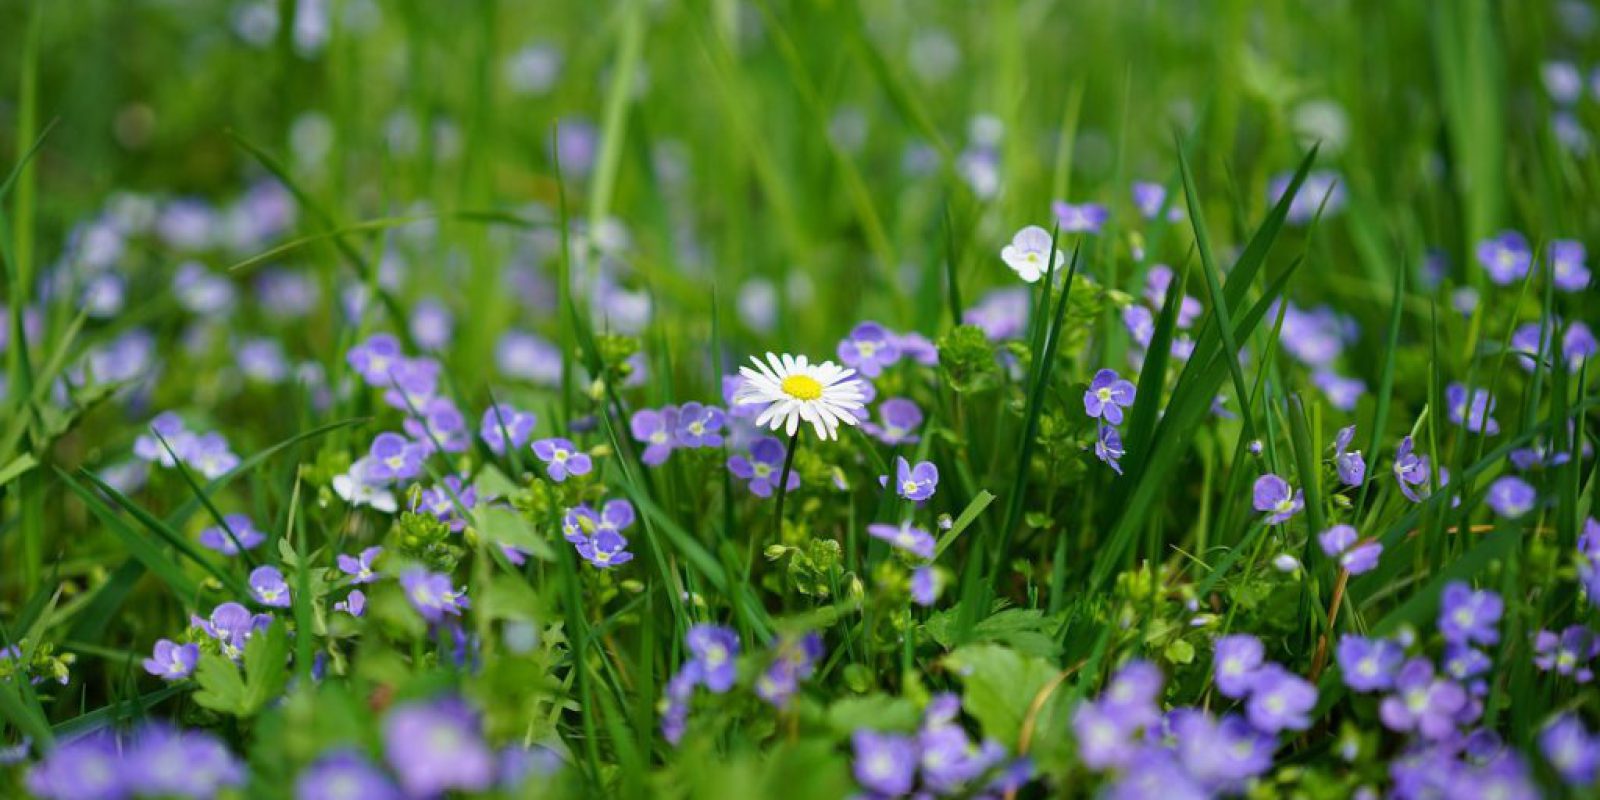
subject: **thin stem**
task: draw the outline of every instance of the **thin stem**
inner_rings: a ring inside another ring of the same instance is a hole
[[[791,435],[786,450],[785,460],[780,476],[774,522],[775,541],[782,542],[782,532],[783,510],[786,497],[789,477],[791,473],[795,454],[798,448],[800,430],[798,427],[795,432]]]

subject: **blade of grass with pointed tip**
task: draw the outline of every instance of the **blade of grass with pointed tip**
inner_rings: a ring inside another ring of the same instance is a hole
[[[66,473],[56,468],[57,474],[66,484],[122,543],[127,551],[148,569],[163,580],[184,603],[193,603],[200,594],[200,586],[186,575],[180,565],[174,561],[159,547],[149,539],[137,533],[91,491],[74,480]]]
[[[221,567],[209,559],[192,543],[179,533],[151,514],[120,491],[87,469],[79,468],[78,474],[89,481],[116,504],[120,506],[145,528],[216,578],[236,597],[243,598],[252,596],[245,582],[231,571]],[[63,478],[70,481],[69,477],[57,470]]]

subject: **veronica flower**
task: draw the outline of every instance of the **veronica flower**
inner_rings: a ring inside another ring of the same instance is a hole
[[[1537,439],[1528,447],[1518,448],[1511,451],[1508,455],[1508,459],[1517,469],[1525,471],[1558,466],[1569,462],[1572,456],[1571,452],[1551,452],[1549,443],[1543,439]]]
[[[895,491],[900,497],[920,503],[931,497],[935,492],[939,478],[937,467],[931,462],[919,462],[913,467],[904,456],[896,456]],[[883,476],[882,482],[887,483],[887,476]]]
[[[1290,202],[1286,218],[1291,224],[1302,225],[1314,219],[1321,209],[1326,208],[1325,213],[1332,214],[1340,210],[1346,202],[1346,191],[1338,173],[1322,170],[1314,170],[1308,173],[1300,189]],[[1291,174],[1287,172],[1276,175],[1269,183],[1267,197],[1269,203],[1276,204],[1287,190],[1291,180]]]
[[[464,452],[470,444],[470,434],[467,429],[464,416],[454,403],[443,397],[433,397],[420,407],[420,416],[407,416],[403,422],[403,429],[416,443],[425,456],[438,450],[453,453]]]
[[[1215,643],[1213,665],[1215,682],[1219,692],[1229,698],[1240,699],[1249,694],[1256,682],[1256,675],[1264,663],[1264,646],[1258,637],[1247,634],[1234,634],[1217,639]]]
[[[1513,475],[1505,475],[1498,478],[1490,485],[1486,497],[1487,504],[1500,516],[1509,519],[1518,519],[1533,509],[1537,502],[1537,493],[1527,481]]]
[[[1135,207],[1146,220],[1153,220],[1159,215],[1166,201],[1166,188],[1161,184],[1153,182],[1135,181],[1132,185],[1131,193]]]
[[[1434,677],[1432,665],[1425,659],[1417,658],[1406,662],[1397,673],[1394,683],[1395,693],[1384,698],[1379,707],[1380,721],[1390,730],[1403,733],[1415,731],[1430,740],[1441,740],[1456,733],[1456,716],[1467,706],[1468,696],[1461,686],[1449,680]]]
[[[859,422],[852,412],[863,406],[861,384],[852,370],[841,368],[830,362],[814,365],[804,356],[776,355],[768,352],[766,363],[751,357],[757,368],[741,367],[741,373],[746,381],[735,398],[736,404],[765,406],[754,424],[776,431],[782,428],[791,436],[795,436],[802,421],[812,424],[820,438],[827,440],[836,438],[839,424],[854,425]]]
[[[174,276],[172,288],[182,307],[192,313],[205,316],[221,315],[232,309],[236,300],[236,292],[233,285],[226,277],[212,273],[199,263],[191,261],[180,265]]]
[[[1311,683],[1275,664],[1269,663],[1258,670],[1246,708],[1246,716],[1252,726],[1265,733],[1274,734],[1284,730],[1305,730],[1312,724],[1309,715],[1316,704],[1317,690]]]
[[[914,402],[906,398],[892,397],[880,403],[877,410],[879,422],[864,421],[862,426],[865,431],[887,445],[913,444],[920,441],[920,437],[915,433],[924,420],[923,414]]]
[[[1351,425],[1340,429],[1336,434],[1334,462],[1337,473],[1342,483],[1351,487],[1359,486],[1364,482],[1366,470],[1364,458],[1360,450],[1348,450],[1355,434],[1355,426]]]
[[[1487,272],[1491,281],[1499,285],[1509,285],[1523,278],[1527,273],[1531,264],[1532,254],[1525,237],[1518,231],[1507,230],[1479,243],[1476,248],[1476,258]]]
[[[1094,453],[1097,459],[1111,467],[1118,475],[1122,475],[1123,471],[1120,465],[1120,460],[1125,454],[1120,436],[1114,427],[1102,424],[1098,429],[1097,438],[1094,445]]]
[[[678,420],[673,432],[678,445],[689,448],[712,447],[720,447],[723,442],[722,430],[726,422],[726,416],[722,409],[712,406],[706,406],[696,402],[691,402],[683,405],[678,414]]]
[[[522,331],[512,330],[502,335],[496,346],[495,356],[497,368],[505,376],[548,386],[558,385],[561,380],[563,355],[557,346],[536,335]]]
[[[454,318],[448,308],[441,302],[432,298],[423,298],[414,305],[411,314],[409,325],[413,340],[420,348],[430,351],[438,351],[447,346],[451,339],[454,326]]]
[[[979,327],[990,341],[1000,341],[1018,338],[1025,329],[1030,311],[1031,296],[1029,290],[1024,287],[1011,287],[989,291],[972,307],[963,311],[962,323]]]
[[[415,702],[399,706],[390,711],[383,724],[383,741],[388,762],[398,776],[405,793],[411,797],[435,797],[451,790],[473,792],[487,790],[492,785],[496,763],[493,753],[482,738],[477,717],[462,701],[452,698],[427,702]]]
[[[398,339],[388,334],[376,334],[350,350],[346,356],[347,363],[370,385],[376,387],[387,386],[390,382],[390,372],[404,359]]]
[[[816,632],[809,632],[802,636],[781,636],[774,649],[774,658],[771,664],[756,681],[755,687],[757,695],[777,708],[786,708],[800,682],[810,677],[824,652],[822,640]]]
[[[1052,203],[1051,209],[1061,231],[1067,233],[1099,233],[1109,217],[1109,211],[1105,206],[1093,203],[1086,203],[1076,205],[1057,200]]]
[[[908,520],[897,526],[888,524],[876,523],[866,526],[870,536],[887,542],[897,548],[924,559],[933,559],[936,542],[932,535],[922,529],[912,526]]]
[[[421,567],[413,567],[400,574],[400,583],[413,608],[428,622],[436,624],[442,622],[447,615],[459,617],[463,608],[470,606],[464,589],[457,591],[452,586],[449,574],[431,572]]]
[[[546,466],[547,473],[552,480],[558,483],[565,481],[568,476],[579,476],[587,474],[592,470],[592,461],[589,455],[579,450],[573,442],[564,438],[549,438],[535,441],[532,446],[534,453]]]
[[[740,650],[738,636],[732,629],[702,622],[691,627],[685,635],[685,645],[692,655],[701,682],[712,692],[722,694],[732,688],[736,678],[736,667],[735,662]]]
[[[908,794],[912,787],[917,766],[917,750],[915,740],[908,736],[858,729],[852,736],[852,746],[854,754],[853,769],[856,779],[864,788],[881,796],[893,797]]]
[[[1372,541],[1358,544],[1359,534],[1353,526],[1340,524],[1318,534],[1318,541],[1324,553],[1330,557],[1338,559],[1341,568],[1353,575],[1363,574],[1375,568],[1384,548],[1380,542]]]
[[[215,606],[209,618],[191,617],[191,626],[199,629],[218,642],[224,654],[232,658],[237,658],[246,643],[256,631],[266,629],[272,622],[271,616],[266,614],[252,614],[242,605],[232,601]]]
[[[1590,282],[1591,274],[1586,264],[1586,247],[1580,242],[1572,240],[1553,240],[1548,244],[1548,249],[1552,281],[1557,289],[1567,292],[1576,292],[1584,290]]]
[[[190,643],[180,645],[170,640],[162,638],[154,646],[152,657],[143,660],[143,668],[150,674],[169,682],[180,680],[186,678],[193,673],[199,656],[198,644]]]
[[[373,465],[373,460],[369,457],[364,457],[355,462],[347,472],[333,477],[331,481],[331,487],[340,498],[353,506],[369,506],[383,513],[393,513],[398,510],[398,504],[393,494],[368,477]]]
[[[931,607],[936,601],[942,586],[942,579],[939,572],[930,565],[924,565],[913,570],[910,585],[910,592],[913,602],[924,607]]]
[[[1441,607],[1438,622],[1440,632],[1448,642],[1461,644],[1474,643],[1494,646],[1499,640],[1497,625],[1504,611],[1504,603],[1498,594],[1487,590],[1473,591],[1465,582],[1453,581],[1445,586],[1441,596]]]
[[[632,561],[633,554],[625,549],[629,542],[617,532],[610,530],[604,530],[574,545],[581,558],[598,568],[605,569]]]
[[[1457,425],[1463,425],[1470,432],[1494,435],[1500,431],[1498,423],[1490,414],[1494,411],[1495,401],[1487,389],[1475,389],[1469,394],[1467,388],[1459,383],[1451,383],[1446,390],[1446,401],[1451,422]],[[1470,401],[1470,413],[1468,409]]]
[[[334,610],[347,613],[354,617],[359,617],[363,616],[366,603],[366,597],[363,591],[354,588],[347,596],[345,600],[337,601],[334,605]]]
[[[868,321],[858,324],[845,339],[840,342],[837,348],[837,354],[843,364],[855,369],[857,373],[866,378],[877,378],[885,368],[890,367],[900,359],[901,355],[897,338],[880,324]]]
[[[1451,643],[1446,646],[1442,663],[1444,673],[1457,682],[1467,687],[1472,694],[1482,696],[1487,694],[1487,683],[1479,678],[1491,668],[1492,662],[1481,650],[1465,645]]]
[[[129,776],[114,737],[105,729],[63,742],[30,768],[23,782],[29,795],[50,800],[119,800],[130,795]]]
[[[630,420],[630,430],[635,440],[646,446],[640,458],[646,465],[657,466],[665,462],[676,445],[675,430],[678,424],[679,410],[674,406],[668,405],[659,410],[643,409],[634,412]]]
[[[467,519],[463,516],[462,511],[469,511],[478,505],[477,487],[465,485],[460,477],[455,475],[446,475],[442,483],[425,489],[416,496],[412,511],[420,510],[447,524],[451,531],[460,532],[467,527]]]
[[[1217,722],[1204,712],[1181,710],[1188,713],[1174,712],[1174,719],[1170,724],[1180,762],[1189,775],[1215,792],[1232,794],[1241,791],[1248,780],[1264,773],[1272,766],[1272,755],[1277,745],[1272,736],[1255,730],[1244,718],[1229,714]]]
[[[194,439],[184,456],[186,462],[208,479],[218,479],[239,465],[240,459],[231,450],[225,438],[219,432],[209,432]]]
[[[226,555],[237,555],[241,547],[246,550],[252,550],[261,545],[266,539],[265,535],[256,529],[248,516],[243,514],[228,514],[223,517],[227,529],[220,525],[206,528],[199,533],[199,541],[203,546]]]
[[[1136,727],[1153,725],[1159,720],[1160,710],[1157,703],[1161,693],[1164,680],[1161,670],[1154,664],[1139,658],[1126,663],[1114,673],[1098,701],[1104,709]]]
[[[770,497],[780,478],[785,455],[784,445],[771,437],[761,437],[750,445],[748,457],[737,454],[729,456],[727,463],[728,469],[737,477],[748,482],[749,491],[761,497]],[[798,472],[791,470],[788,478],[786,491],[793,491],[800,486],[801,480]]]
[[[323,756],[304,770],[295,783],[296,800],[352,800],[357,797],[363,800],[401,800],[402,796],[386,773],[374,766],[359,752],[352,750],[341,750]]]
[[[1346,686],[1356,692],[1370,692],[1386,690],[1393,687],[1395,674],[1404,660],[1404,649],[1394,642],[1386,639],[1373,639],[1347,634],[1340,638],[1336,653],[1337,660]]]
[[[1341,411],[1350,412],[1355,410],[1360,398],[1368,390],[1365,382],[1355,378],[1347,378],[1339,375],[1328,369],[1320,369],[1312,375],[1312,383],[1324,392],[1332,406]]]
[[[263,605],[270,607],[290,607],[289,589],[281,572],[275,566],[263,565],[252,571],[249,577],[248,582],[255,599]]]
[[[908,332],[892,336],[903,357],[909,358],[921,366],[932,367],[939,366],[939,352],[935,343],[919,333],[913,332]]]
[[[1546,630],[1540,630],[1534,637],[1534,663],[1542,671],[1554,671],[1562,675],[1572,677],[1580,684],[1589,683],[1593,678],[1593,672],[1589,665],[1600,650],[1600,642],[1592,631],[1580,625],[1575,625],[1567,628],[1559,634]]]
[[[421,474],[425,453],[423,448],[409,441],[405,437],[393,432],[385,432],[378,435],[369,448],[367,469],[364,476],[367,481],[377,484],[408,480]]]
[[[289,364],[283,353],[282,346],[275,340],[263,338],[252,338],[240,343],[235,352],[235,359],[242,374],[248,379],[271,384],[279,383],[286,379],[289,373]]]
[[[176,412],[168,411],[156,416],[148,425],[151,433],[139,435],[134,441],[133,452],[138,458],[170,468],[176,465],[174,454],[180,459],[187,459],[185,454],[195,438],[194,434],[188,432],[182,419]],[[166,446],[161,443],[164,438]]]
[[[1138,748],[1134,735],[1137,731],[1137,726],[1132,725],[1093,702],[1082,702],[1075,708],[1071,722],[1074,738],[1077,742],[1079,759],[1091,770],[1105,770],[1124,766],[1132,759]]]
[[[130,790],[139,796],[203,798],[216,797],[225,786],[243,786],[246,776],[244,767],[219,740],[207,733],[196,731],[180,731],[165,724],[149,723],[139,730],[122,758]]]
[[[1413,502],[1420,502],[1429,495],[1430,467],[1428,456],[1414,454],[1412,437],[1408,436],[1402,439],[1397,449],[1392,469],[1402,493]],[[1448,483],[1448,474],[1441,468],[1439,472],[1439,483],[1442,487]]]
[[[480,424],[479,435],[492,452],[501,457],[510,449],[520,448],[528,442],[537,420],[533,413],[521,411],[512,406],[503,403],[494,405],[484,411]]]
[[[1119,377],[1115,371],[1110,369],[1101,369],[1094,376],[1083,396],[1085,411],[1088,417],[1101,419],[1112,425],[1120,425],[1123,420],[1123,408],[1131,407],[1135,398],[1136,388],[1132,382]]]
[[[1003,261],[1027,283],[1035,283],[1053,267],[1046,266],[1051,262],[1052,241],[1050,232],[1039,226],[1028,226],[1021,229],[1015,234],[1011,243],[1002,248],[1000,255]],[[1059,250],[1054,250],[1053,269],[1059,271],[1066,255]]]
[[[1566,783],[1575,788],[1587,788],[1593,784],[1600,761],[1600,744],[1585,727],[1581,719],[1575,713],[1564,713],[1547,723],[1538,736],[1539,748],[1551,765]]]
[[[1258,511],[1267,513],[1266,524],[1279,524],[1297,515],[1304,507],[1303,494],[1292,490],[1289,484],[1281,477],[1271,474],[1259,476],[1253,487],[1253,507]]]
[[[390,371],[378,385],[385,387],[384,401],[391,407],[404,412],[424,408],[437,392],[441,367],[438,361],[428,358],[403,358],[391,367]]]

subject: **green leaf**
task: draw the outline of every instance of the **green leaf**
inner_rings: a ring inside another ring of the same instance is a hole
[[[907,732],[914,730],[920,718],[920,712],[912,702],[904,698],[876,693],[858,697],[846,697],[831,704],[827,709],[826,718],[829,726],[838,736],[846,736],[858,729]]]
[[[925,624],[926,633],[947,649],[953,649],[960,645],[985,642],[992,642],[1007,645],[1026,655],[1054,658],[1061,649],[1053,634],[1058,624],[1037,609],[1012,608],[1000,611],[978,622],[963,640],[957,640],[954,628],[959,612],[954,608],[935,613]]]
[[[0,486],[2,486],[38,465],[38,460],[30,453],[25,453],[14,458],[11,462],[0,468]]]
[[[209,653],[202,655],[195,675],[200,688],[193,697],[203,707],[242,718],[252,717],[282,695],[291,674],[286,667],[289,644],[287,630],[283,623],[275,622],[265,630],[256,632],[246,644],[243,654],[243,671],[225,656]]]
[[[1002,743],[1012,752],[1016,751],[1023,725],[1037,696],[1057,680],[1061,670],[1049,661],[994,644],[979,644],[963,647],[945,658],[945,664],[953,673],[962,676],[964,708],[980,723],[984,735]],[[1070,727],[1068,723],[1068,702],[1058,687],[1041,706],[1035,719],[1029,751],[1046,770],[1065,764],[1070,756]]]
[[[530,522],[513,509],[497,506],[482,506],[474,512],[476,529],[486,541],[498,545],[509,545],[546,561],[553,561],[556,555],[545,538],[539,535]]]

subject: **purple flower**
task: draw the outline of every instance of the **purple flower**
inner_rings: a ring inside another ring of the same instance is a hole
[[[1370,692],[1386,690],[1393,687],[1395,674],[1404,660],[1404,650],[1399,644],[1386,639],[1372,639],[1346,634],[1339,641],[1336,655],[1345,684],[1355,692]]]
[[[1133,736],[1138,728],[1095,702],[1082,702],[1075,710],[1071,721],[1074,737],[1077,741],[1079,758],[1089,769],[1098,771],[1122,767],[1132,759],[1138,748]]]
[[[1452,383],[1447,387],[1445,396],[1451,422],[1456,425],[1463,425],[1470,432],[1494,435],[1499,432],[1498,422],[1490,415],[1494,410],[1495,402],[1487,389],[1475,389],[1470,394],[1470,413],[1468,409],[1469,403],[1469,393],[1466,387],[1459,383]]]
[[[400,779],[400,783],[406,794],[413,797],[432,797],[450,790],[481,791],[488,789],[493,782],[496,760],[492,751],[483,740],[476,715],[459,699],[447,698],[429,702],[416,702],[395,707],[383,722],[383,739],[388,762]]]
[[[852,736],[854,756],[853,768],[856,779],[864,788],[881,796],[898,796],[908,794],[912,787],[918,760],[916,741],[909,736],[858,729]]]
[[[195,438],[183,456],[184,460],[208,479],[216,479],[238,466],[240,460],[231,450],[225,438],[220,433],[210,432]]]
[[[1353,575],[1358,575],[1369,571],[1376,567],[1384,547],[1381,543],[1374,541],[1358,544],[1359,534],[1354,527],[1346,524],[1340,524],[1318,534],[1318,542],[1325,554],[1332,558],[1337,558],[1341,568]]]
[[[573,442],[564,438],[549,438],[535,441],[532,447],[536,456],[545,463],[548,475],[555,482],[564,482],[569,475],[578,476],[588,474],[592,468],[592,462],[589,455],[577,449]]]
[[[383,551],[383,547],[373,546],[365,549],[356,557],[340,553],[337,558],[337,565],[340,571],[351,576],[350,583],[356,585],[371,583],[378,579],[379,574],[374,571],[373,566],[376,559]]]
[[[1257,637],[1247,634],[1234,634],[1217,639],[1215,643],[1213,665],[1217,689],[1224,696],[1235,699],[1241,699],[1250,693],[1257,682],[1257,675],[1264,662],[1264,646]]]
[[[1299,361],[1319,371],[1327,370],[1342,352],[1347,341],[1355,339],[1356,330],[1353,321],[1326,306],[1306,311],[1286,301],[1282,310],[1283,322],[1280,339],[1284,348]],[[1275,302],[1268,314],[1276,314],[1279,309]]]
[[[1393,731],[1402,733],[1414,731],[1431,740],[1443,739],[1456,733],[1456,718],[1468,704],[1468,696],[1461,686],[1451,681],[1434,676],[1433,667],[1426,659],[1416,658],[1408,661],[1401,667],[1394,680],[1395,693],[1384,698],[1379,706],[1379,715],[1383,725]]]
[[[1504,611],[1504,603],[1498,594],[1488,590],[1473,591],[1466,583],[1455,581],[1446,585],[1441,596],[1441,609],[1438,622],[1439,630],[1448,642],[1460,644],[1476,643],[1484,645],[1495,645],[1499,639],[1497,625]]]
[[[1265,733],[1275,734],[1283,730],[1305,730],[1311,726],[1309,714],[1316,704],[1318,691],[1311,683],[1276,664],[1269,663],[1257,670],[1249,699],[1246,704],[1246,716],[1252,726]]]
[[[227,527],[213,526],[203,529],[199,535],[199,542],[205,547],[229,556],[237,555],[241,547],[246,550],[253,550],[264,542],[266,538],[264,534],[254,528],[252,520],[245,514],[229,514],[222,517]]]
[[[1534,663],[1542,671],[1554,671],[1562,675],[1573,677],[1578,684],[1589,683],[1593,678],[1593,672],[1589,665],[1595,656],[1600,653],[1600,643],[1592,631],[1580,625],[1567,627],[1560,635],[1548,630],[1539,630],[1534,639]]]
[[[1351,487],[1359,486],[1365,481],[1366,465],[1361,450],[1348,450],[1356,431],[1355,425],[1351,425],[1341,429],[1336,433],[1334,462],[1337,473],[1342,483]]]
[[[409,327],[416,344],[424,350],[435,351],[441,350],[450,343],[454,325],[453,315],[443,303],[433,298],[423,298],[414,305],[409,322]]]
[[[1569,712],[1559,716],[1547,724],[1538,736],[1539,747],[1545,758],[1566,783],[1577,788],[1589,787],[1593,784],[1600,761],[1600,745],[1585,727],[1580,718]]]
[[[1414,454],[1412,437],[1408,436],[1402,439],[1397,449],[1392,470],[1403,494],[1413,502],[1421,502],[1432,492],[1429,486],[1430,478],[1430,466],[1428,456]],[[1439,478],[1440,487],[1448,483],[1447,473],[1441,468]]]
[[[1552,240],[1548,246],[1552,280],[1557,289],[1567,292],[1576,292],[1584,290],[1590,282],[1591,274],[1586,264],[1586,247],[1580,242],[1572,240]]]
[[[202,619],[197,616],[191,617],[191,626],[198,628],[218,642],[224,654],[232,658],[237,658],[248,639],[258,630],[264,629],[273,622],[271,616],[266,614],[252,614],[242,605],[233,601],[217,605],[208,619]]]
[[[356,751],[344,750],[325,755],[304,770],[294,785],[296,800],[350,800],[355,797],[364,800],[399,800],[402,796],[387,775]]]
[[[496,346],[495,358],[498,369],[505,376],[528,381],[542,385],[553,386],[559,384],[561,377],[562,354],[557,346],[536,335],[520,331],[512,330],[502,335]]]
[[[440,449],[453,453],[464,452],[470,444],[470,434],[466,428],[465,418],[453,402],[443,397],[432,397],[420,408],[420,416],[408,416],[403,423],[403,428],[417,443],[426,455]]]
[[[895,397],[884,400],[877,408],[879,423],[865,422],[862,426],[865,431],[887,445],[913,444],[921,440],[916,432],[924,420],[923,414],[914,402],[906,398]]]
[[[366,596],[360,589],[354,589],[347,596],[345,600],[337,601],[334,605],[334,610],[343,611],[354,617],[359,617],[363,616],[366,603]]]
[[[529,439],[536,423],[536,418],[533,413],[521,411],[507,404],[498,404],[486,409],[481,420],[479,433],[480,437],[494,454],[503,456],[509,449],[521,448]]]
[[[722,430],[726,422],[726,416],[723,410],[714,406],[708,406],[695,402],[689,402],[679,409],[677,423],[673,431],[678,445],[687,448],[712,447],[720,447],[723,442]]]
[[[466,486],[458,475],[444,476],[442,483],[430,487],[414,495],[413,512],[421,511],[447,523],[450,531],[459,532],[465,529],[467,521],[462,512],[469,511],[479,505],[476,486]]]
[[[1109,211],[1105,206],[1093,203],[1074,205],[1058,200],[1052,203],[1052,212],[1059,226],[1060,231],[1064,233],[1099,233],[1102,227],[1109,217]]]
[[[575,549],[582,558],[597,568],[605,569],[632,561],[633,554],[626,549],[628,545],[628,540],[613,530],[601,530],[593,536],[575,544]]]
[[[930,607],[936,602],[941,586],[941,580],[937,571],[931,566],[925,565],[917,568],[913,571],[910,584],[910,592],[913,602],[924,607]]]
[[[678,425],[679,411],[677,407],[668,405],[659,410],[643,409],[637,411],[631,416],[630,427],[634,439],[646,446],[641,457],[645,465],[658,466],[666,461],[676,444],[675,431]]]
[[[1290,202],[1286,218],[1292,224],[1303,225],[1315,218],[1321,208],[1326,207],[1326,213],[1331,214],[1341,209],[1346,201],[1346,191],[1338,173],[1322,170],[1315,170],[1308,173],[1300,189]],[[1269,203],[1277,204],[1287,190],[1291,180],[1291,174],[1286,172],[1274,176],[1269,183],[1267,195]]]
[[[1231,714],[1216,722],[1206,713],[1185,709],[1174,711],[1169,727],[1175,740],[1179,760],[1189,775],[1214,791],[1232,794],[1242,790],[1245,781],[1266,772],[1271,766],[1276,743],[1272,736],[1256,730],[1243,718]]]
[[[874,538],[885,541],[897,548],[924,559],[933,559],[936,543],[934,537],[925,530],[912,526],[908,520],[898,525],[876,523],[867,525],[867,532]]]
[[[893,366],[901,357],[898,339],[880,324],[868,321],[859,324],[851,331],[850,335],[839,343],[836,353],[845,365],[853,368],[861,375],[868,378],[875,378],[882,374],[883,369]]]
[[[224,786],[243,786],[246,776],[243,766],[221,742],[206,733],[195,731],[181,731],[164,724],[148,724],[137,732],[132,743],[121,758],[129,788],[139,796],[214,798]]]
[[[436,624],[444,621],[446,615],[459,617],[463,608],[469,605],[464,589],[457,591],[452,586],[449,575],[432,572],[420,567],[412,567],[400,575],[400,583],[413,608],[428,622]]]
[[[1509,285],[1523,278],[1527,273],[1531,264],[1532,255],[1525,237],[1518,231],[1506,230],[1489,239],[1480,242],[1476,248],[1476,258],[1487,271],[1491,281],[1499,285]]]
[[[397,433],[385,432],[375,438],[369,450],[368,468],[364,476],[368,482],[378,485],[411,479],[421,474],[424,449]]]
[[[1332,406],[1341,411],[1349,412],[1354,411],[1360,398],[1368,390],[1365,382],[1355,378],[1347,378],[1339,375],[1328,369],[1320,369],[1312,375],[1312,383],[1324,392]]]
[[[25,786],[32,795],[51,800],[119,800],[130,795],[129,777],[115,740],[109,732],[100,730],[63,743],[30,768],[25,779]]]
[[[1160,711],[1157,702],[1162,690],[1164,679],[1161,669],[1147,661],[1136,659],[1126,663],[1113,675],[1098,702],[1103,709],[1133,727],[1153,726],[1160,718]]]
[[[1273,474],[1259,476],[1253,487],[1253,507],[1258,511],[1269,514],[1265,520],[1267,524],[1279,524],[1297,515],[1305,506],[1302,493],[1292,491],[1290,485],[1282,478]]]
[[[937,467],[931,462],[925,461],[919,462],[913,467],[904,456],[896,456],[895,491],[900,497],[921,503],[934,495],[938,484],[939,476]]]
[[[903,357],[909,358],[921,366],[934,367],[939,365],[939,353],[935,343],[919,333],[913,332],[894,335],[895,343],[899,348]]]
[[[1148,220],[1152,220],[1156,218],[1165,204],[1167,191],[1164,186],[1158,183],[1141,181],[1134,181],[1131,191],[1134,205],[1141,215]]]
[[[1103,424],[1099,426],[1094,448],[1095,457],[1111,467],[1118,475],[1122,475],[1123,471],[1120,465],[1120,460],[1125,454],[1120,436],[1114,427]]]
[[[974,325],[982,329],[989,340],[996,341],[1018,338],[1024,330],[1030,310],[1030,294],[1026,287],[1012,287],[992,291],[984,295],[977,304],[963,312],[962,318],[963,324]]]
[[[1496,479],[1489,487],[1486,497],[1487,504],[1500,516],[1509,519],[1518,519],[1533,509],[1537,502],[1538,496],[1534,488],[1526,481],[1514,475],[1505,475]]]
[[[375,334],[348,352],[346,358],[350,366],[365,379],[368,384],[375,387],[388,386],[390,382],[390,372],[399,364],[403,356],[398,340],[390,334]]]
[[[143,660],[143,668],[150,674],[169,682],[180,680],[189,676],[195,668],[199,653],[198,645],[193,643],[180,645],[170,640],[164,638],[157,641],[154,647],[152,657]]]
[[[816,663],[822,656],[824,651],[821,637],[813,631],[800,636],[782,636],[775,646],[773,662],[755,682],[757,695],[777,708],[786,708],[800,682],[810,677],[814,673]]]
[[[1113,369],[1101,369],[1094,376],[1083,396],[1086,414],[1091,418],[1099,418],[1112,425],[1120,425],[1123,420],[1123,408],[1130,407],[1135,400],[1136,388],[1132,382],[1121,378]]]
[[[701,682],[713,693],[724,693],[731,689],[736,679],[736,660],[740,649],[738,636],[732,629],[712,624],[703,623],[692,626],[685,635],[685,644],[691,654]]]
[[[736,454],[729,457],[727,464],[729,470],[737,477],[748,482],[750,491],[760,497],[770,497],[780,479],[785,453],[784,446],[776,439],[769,437],[761,437],[751,444],[748,457]],[[788,480],[787,491],[795,491],[801,482],[798,472],[791,471]]]
[[[255,599],[263,605],[270,607],[290,607],[289,589],[281,572],[275,566],[263,565],[253,570],[249,576],[248,582]]]
[[[377,385],[387,388],[383,400],[391,407],[404,412],[422,409],[437,393],[441,367],[438,361],[428,358],[403,358],[390,367],[390,371]]]
[[[195,438],[194,434],[188,432],[182,419],[176,412],[168,411],[160,414],[151,420],[148,426],[152,433],[142,434],[135,439],[133,449],[134,455],[145,461],[154,462],[169,468],[175,466],[174,453],[181,459],[187,460],[186,452]],[[162,443],[162,438],[171,448],[171,454]]]

